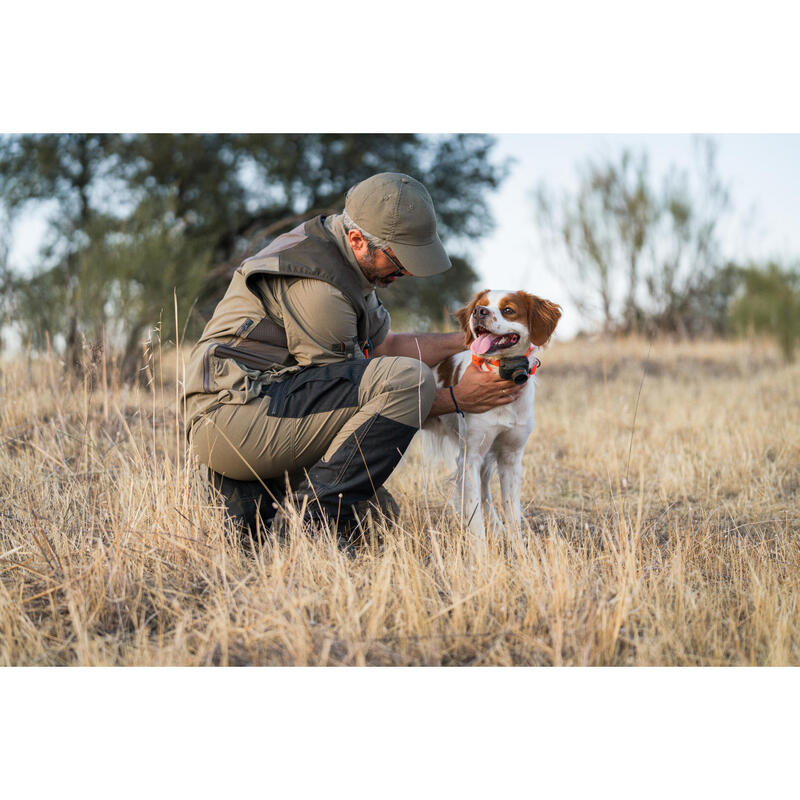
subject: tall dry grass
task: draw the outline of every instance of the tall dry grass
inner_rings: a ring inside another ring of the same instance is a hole
[[[400,523],[385,531],[385,543],[349,557],[328,538],[295,531],[284,541],[253,549],[225,533],[224,514],[187,458],[180,426],[175,356],[152,359],[150,388],[124,387],[102,369],[68,387],[56,359],[4,361],[0,378],[0,661],[5,665],[325,665],[684,665],[797,664],[800,660],[800,510],[800,367],[783,365],[775,349],[764,343],[653,344],[637,341],[556,343],[545,354],[537,391],[537,427],[525,453],[523,490],[525,521],[522,545],[491,537],[485,550],[476,547],[446,508],[448,467],[426,461],[416,442],[388,485],[404,506]]]

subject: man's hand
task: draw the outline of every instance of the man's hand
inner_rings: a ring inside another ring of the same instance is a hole
[[[452,388],[459,406],[462,411],[474,413],[481,413],[494,407],[512,402],[517,399],[526,384],[518,385],[512,381],[502,379],[496,372],[484,372],[471,363],[465,371],[457,385]]]
[[[503,380],[497,373],[480,371],[474,364],[470,364],[465,371],[460,380],[452,389],[461,412],[481,413],[498,406],[510,403],[517,399],[527,384],[518,385],[508,380]],[[433,406],[429,415],[434,417],[455,411],[449,388],[437,389]]]

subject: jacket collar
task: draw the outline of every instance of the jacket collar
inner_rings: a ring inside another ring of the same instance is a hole
[[[349,265],[352,266],[357,276],[360,286],[366,294],[374,290],[375,286],[364,275],[360,267],[350,246],[343,223],[341,214],[327,216],[323,219],[325,228],[331,236],[342,255]]]

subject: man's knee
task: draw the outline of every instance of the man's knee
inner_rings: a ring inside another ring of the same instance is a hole
[[[423,411],[423,420],[428,414],[433,403],[435,390],[435,378],[430,367],[418,359],[403,357],[396,357],[398,364],[391,380],[393,386],[396,386],[398,391],[405,392],[418,399],[419,404]]]
[[[363,394],[363,401],[367,402],[378,395],[388,395],[391,399],[389,406],[382,414],[417,427],[426,419],[433,402],[435,390],[435,380],[431,369],[425,364],[417,359],[406,357],[379,357],[372,360],[362,382]]]

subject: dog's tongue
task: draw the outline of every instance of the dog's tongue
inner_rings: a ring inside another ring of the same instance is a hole
[[[477,355],[481,355],[487,352],[491,349],[494,342],[497,337],[495,337],[489,334],[481,334],[478,338],[474,340],[470,348],[473,353]]]

